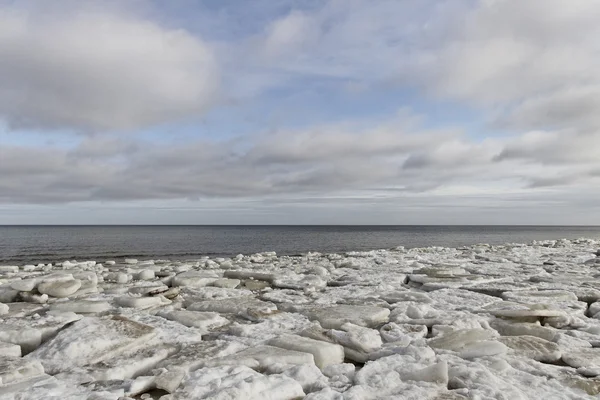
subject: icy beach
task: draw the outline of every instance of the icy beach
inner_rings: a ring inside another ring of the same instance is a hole
[[[479,245],[457,248],[436,247],[327,254],[311,253],[301,256],[278,256],[272,253],[183,261],[125,259],[120,261],[67,261],[57,264],[0,266],[0,399],[165,399],[355,400],[366,399],[597,399],[600,392],[600,239],[540,241],[528,244]]]

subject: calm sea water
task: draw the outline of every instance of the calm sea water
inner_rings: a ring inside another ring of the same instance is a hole
[[[0,226],[0,263],[5,264],[52,262],[68,260],[102,260],[132,257],[143,259],[158,258],[183,259],[204,256],[229,256],[275,250],[279,254],[301,254],[309,251],[336,252],[390,248],[398,246],[413,247],[436,246],[457,246],[481,243],[500,244],[512,242],[530,242],[534,240],[589,237],[600,238],[600,227],[534,226]]]

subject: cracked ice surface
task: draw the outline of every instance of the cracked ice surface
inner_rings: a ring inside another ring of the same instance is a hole
[[[457,248],[415,248],[329,254],[311,253],[301,256],[279,256],[271,252],[236,257],[179,261],[128,260],[70,261],[55,265],[0,266],[0,400],[57,399],[309,399],[591,399],[600,397],[600,240],[578,239],[495,246],[480,245]]]

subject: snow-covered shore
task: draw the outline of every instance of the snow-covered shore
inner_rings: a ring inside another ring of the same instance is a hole
[[[576,399],[597,398],[600,392],[600,239],[548,241],[500,246],[479,245],[460,248],[425,248],[277,257],[274,253],[180,262],[126,260],[120,263],[112,261],[67,261],[59,265],[0,266],[0,399],[117,399],[121,398],[202,399],[468,399]]]

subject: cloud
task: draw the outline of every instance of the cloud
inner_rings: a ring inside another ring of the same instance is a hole
[[[210,47],[200,39],[182,30],[164,28],[152,22],[124,13],[111,13],[97,9],[71,9],[64,13],[45,13],[35,7],[27,10],[0,6],[0,116],[12,129],[36,129],[40,130],[69,129],[80,131],[131,130],[182,118],[198,116],[217,101],[219,73],[217,62]]]

